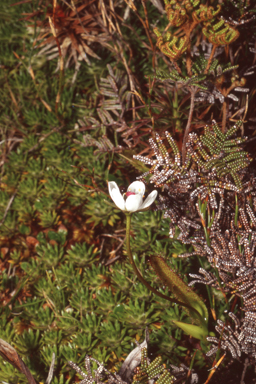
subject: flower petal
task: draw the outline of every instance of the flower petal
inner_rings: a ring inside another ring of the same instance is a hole
[[[140,210],[141,205],[143,200],[141,195],[139,194],[135,194],[137,195],[132,195],[128,196],[125,202],[125,206],[127,211],[130,212],[134,212],[138,210]]]
[[[123,196],[122,196],[118,187],[116,183],[117,182],[108,182],[108,185],[109,193],[112,199],[116,205],[120,210],[125,210],[125,202]]]
[[[109,193],[112,199],[112,191],[115,189],[119,190],[118,186],[117,186],[116,182],[110,181],[112,182],[108,182],[108,185]]]
[[[135,192],[133,193],[140,194],[142,196],[144,195],[145,191],[145,184],[143,182],[139,181],[134,181],[136,182],[131,183],[129,187],[128,186],[128,191]]]
[[[157,196],[158,192],[155,190],[151,192],[143,203],[141,207],[140,208],[140,209],[144,209],[148,207],[153,203]]]

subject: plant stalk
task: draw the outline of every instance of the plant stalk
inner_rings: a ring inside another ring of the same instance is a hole
[[[186,163],[185,162],[186,154],[186,145],[188,138],[189,131],[192,119],[194,107],[195,94],[197,90],[197,88],[195,87],[191,87],[191,92],[190,109],[188,119],[183,139],[182,150],[182,164]]]

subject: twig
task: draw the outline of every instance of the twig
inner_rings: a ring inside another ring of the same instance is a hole
[[[115,258],[111,259],[104,264],[104,266],[107,266],[113,263],[117,260],[120,259],[121,255],[116,256]]]
[[[45,384],[50,384],[52,380],[54,369],[55,357],[55,353],[53,353],[52,358],[51,365],[49,371],[48,376],[46,380]]]
[[[224,353],[224,354],[212,368],[210,369],[211,371],[205,383],[203,384],[208,384],[211,379],[213,375],[214,374],[221,363],[226,355],[226,353]]]
[[[12,365],[26,376],[27,379],[29,384],[37,384],[30,371],[23,361],[22,360],[16,351],[12,346],[2,339],[0,339],[0,354],[3,358],[6,361]]]
[[[17,191],[15,191],[13,195],[11,197],[8,203],[4,214],[2,219],[0,223],[0,226],[4,223],[5,219],[10,208],[16,195]]]
[[[227,118],[227,103],[225,100],[223,103],[222,114],[223,112],[222,121],[222,132],[224,135],[225,131]]]
[[[63,87],[64,71],[64,60],[61,49],[58,39],[55,29],[54,24],[55,26],[55,19],[56,7],[57,3],[56,0],[54,0],[53,5],[53,21],[50,16],[48,18],[50,27],[53,35],[56,42],[59,54],[60,68],[59,85],[58,92],[56,97],[55,106],[55,112],[56,116],[60,122],[58,111],[59,104]]]
[[[195,95],[197,91],[197,87],[193,87],[192,85],[191,89],[191,93],[190,108],[188,119],[183,139],[182,150],[182,161],[183,165],[185,163],[186,151],[186,145],[188,138],[189,131],[192,119],[193,114],[194,106]]]
[[[244,364],[244,366],[241,378],[240,384],[245,384],[244,379],[245,374],[247,369],[249,365],[249,360],[250,359],[246,358]]]
[[[209,70],[211,64],[214,57],[215,51],[217,47],[216,45],[213,45],[212,50],[210,56],[208,60],[207,66],[204,72],[204,74],[207,74]]]

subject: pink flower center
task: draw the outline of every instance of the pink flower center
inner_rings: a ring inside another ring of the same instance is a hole
[[[127,191],[125,194],[126,198],[127,197],[131,195],[135,195],[135,192]]]

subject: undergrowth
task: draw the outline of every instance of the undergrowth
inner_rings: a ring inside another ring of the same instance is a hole
[[[225,206],[221,227],[230,214],[239,239],[233,241],[243,257],[247,244],[237,243],[246,232],[246,220],[233,216],[248,200],[253,210],[255,153],[255,40],[255,6],[252,1],[178,1],[144,1],[136,2],[95,0],[89,1],[30,1],[15,3],[9,0],[2,0],[0,7],[0,42],[1,164],[0,193],[0,338],[11,344],[22,358],[37,382],[45,382],[54,352],[55,356],[53,384],[71,383],[80,379],[70,361],[82,369],[87,355],[102,363],[112,373],[119,371],[124,360],[135,347],[144,340],[145,328],[149,332],[148,355],[152,361],[160,354],[169,371],[183,382],[191,382],[191,371],[196,372],[200,382],[241,382],[252,375],[255,362],[255,351],[242,349],[242,356],[234,356],[227,345],[224,360],[218,334],[232,324],[227,310],[243,318],[244,299],[239,290],[240,281],[233,286],[228,279],[236,272],[225,269],[230,259],[224,249],[232,235],[212,240],[210,232],[215,215],[221,216],[219,205]],[[138,268],[153,287],[166,295],[172,295],[166,284],[161,283],[150,263],[150,256],[160,255],[187,285],[191,280],[190,273],[206,285],[196,286],[196,291],[207,306],[210,314],[208,328],[212,340],[198,340],[188,335],[174,321],[190,324],[190,318],[184,309],[153,294],[136,277],[128,260],[125,238],[125,215],[110,204],[107,181],[116,181],[123,193],[137,177],[143,177],[148,192],[156,187],[160,196],[150,211],[134,214],[131,229],[131,248]],[[27,383],[26,377],[1,357],[0,364],[0,383]],[[141,371],[137,370],[134,382],[152,378],[149,365],[143,357]],[[200,268],[215,276],[213,287],[197,274]],[[229,299],[224,300],[219,278],[226,276]],[[219,268],[211,247],[226,256]],[[251,256],[246,265],[254,270],[255,247],[251,244]],[[251,241],[254,229],[252,216],[246,212]],[[211,342],[216,343],[217,357],[205,355],[212,347]],[[211,132],[212,119],[218,121]],[[238,121],[238,129],[228,131]],[[196,212],[196,197],[201,201]],[[193,253],[191,258],[178,257]],[[219,361],[219,367],[208,373]],[[207,226],[202,220],[207,216]]]

